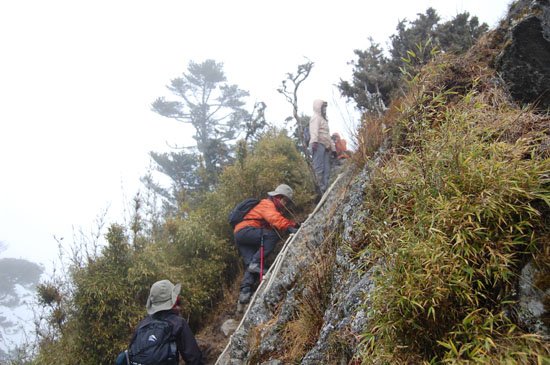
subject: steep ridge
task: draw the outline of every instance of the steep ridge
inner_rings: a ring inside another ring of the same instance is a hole
[[[522,109],[525,98],[512,99],[514,92],[511,83],[517,88],[517,78],[511,81],[499,78],[493,67],[501,65],[494,60],[511,59],[505,55],[511,50],[517,51],[513,41],[502,42],[511,33],[524,43],[526,38],[517,35],[523,21],[540,24],[545,36],[534,40],[548,43],[550,5],[548,1],[520,1],[513,6],[509,18],[480,42],[464,59],[449,59],[444,56],[422,75],[424,83],[414,86],[415,95],[405,97],[400,106],[389,111],[383,122],[389,124],[396,120],[421,121],[421,125],[406,125],[410,129],[388,136],[370,161],[359,168],[350,165],[340,174],[317,207],[295,235],[290,237],[255,294],[239,325],[215,364],[256,364],[273,365],[290,363],[313,364],[359,364],[363,359],[356,349],[365,339],[365,328],[374,312],[371,304],[376,278],[389,264],[366,249],[355,249],[357,241],[364,241],[366,218],[372,213],[365,207],[366,193],[376,170],[385,164],[397,169],[404,158],[396,157],[395,145],[402,142],[410,151],[418,141],[408,140],[404,133],[423,133],[431,129],[440,130],[426,136],[431,137],[440,132],[445,143],[456,142],[452,133],[468,133],[480,124],[480,143],[487,143],[489,152],[509,145],[511,153],[526,140],[525,152],[519,157],[510,156],[510,163],[541,164],[539,179],[541,186],[535,189],[539,198],[532,199],[537,212],[527,225],[532,227],[532,239],[538,246],[539,257],[526,255],[521,261],[523,269],[510,264],[515,277],[505,282],[515,286],[515,304],[505,305],[504,315],[527,333],[516,338],[533,341],[532,354],[511,353],[517,350],[510,343],[510,358],[525,363],[548,360],[550,355],[549,309],[550,286],[547,280],[550,270],[548,260],[550,250],[548,227],[550,220],[548,190],[548,168],[550,153],[550,121],[547,110],[537,110],[532,106]],[[456,359],[481,359],[488,364],[502,356],[494,343],[487,342],[483,353],[467,353],[468,349],[453,349],[450,341],[438,341],[437,345],[456,352]],[[421,363],[428,358],[410,354],[403,358],[412,363]],[[472,319],[468,314],[460,326],[469,326]],[[433,227],[425,227],[435,235],[444,234]],[[433,349],[427,348],[425,356],[433,356]],[[434,147],[433,154],[445,154]],[[546,90],[537,90],[538,95],[545,95]],[[505,225],[503,231],[516,229]],[[362,261],[373,261],[368,265],[361,265]],[[449,186],[443,177],[442,187]],[[487,199],[483,190],[479,198]],[[529,337],[528,333],[536,333],[538,337]],[[437,315],[427,310],[428,317]],[[383,349],[389,354],[394,349]],[[412,326],[410,337],[416,331]],[[467,161],[471,157],[459,156]]]
[[[305,287],[300,286],[300,279],[311,266],[319,262],[326,246],[331,244],[332,236],[339,227],[344,213],[344,199],[354,174],[350,167],[344,172],[339,175],[314,210],[303,224],[297,233],[289,238],[254,295],[248,308],[238,328],[231,337],[227,347],[219,358],[216,364],[233,364],[248,361],[252,358],[262,357],[266,354],[278,351],[277,328],[290,321],[298,303],[296,298]],[[250,330],[264,326],[257,349],[252,349],[249,343]],[[265,325],[275,317],[277,321],[270,326]],[[351,209],[348,204],[347,210]],[[343,262],[348,261],[343,258]]]

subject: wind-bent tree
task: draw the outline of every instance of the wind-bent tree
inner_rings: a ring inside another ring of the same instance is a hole
[[[298,65],[296,73],[286,73],[286,79],[282,80],[281,87],[276,90],[282,94],[291,105],[292,107],[293,113],[292,117],[285,118],[287,122],[294,118],[296,122],[296,127],[294,130],[294,136],[298,149],[304,156],[310,172],[310,176],[317,194],[321,192],[315,177],[315,173],[312,164],[311,158],[308,151],[308,145],[309,131],[307,138],[304,132],[309,125],[310,117],[303,114],[299,117],[298,110],[298,90],[300,86],[308,77],[314,65],[314,63],[308,60],[306,63]]]
[[[250,95],[246,91],[239,89],[237,85],[228,84],[223,69],[223,63],[219,63],[213,60],[207,60],[201,63],[190,62],[186,73],[180,77],[173,79],[167,87],[177,98],[176,100],[167,100],[163,97],[159,97],[152,105],[152,110],[161,115],[185,123],[192,125],[195,131],[193,138],[196,142],[196,147],[191,149],[191,156],[152,156],[161,166],[161,170],[177,182],[176,186],[194,188],[196,183],[193,179],[198,175],[202,189],[209,190],[217,183],[218,177],[224,166],[231,162],[231,148],[230,143],[236,139],[239,133],[247,127],[246,123],[252,120],[253,116],[244,109],[245,103],[242,99]],[[197,158],[204,173],[198,173],[188,181],[180,181],[182,176],[189,177],[188,172],[178,171],[178,166],[170,166],[177,160],[185,160],[195,167]]]
[[[250,140],[257,140],[262,132],[265,131],[268,126],[265,117],[265,110],[267,107],[266,103],[260,101],[255,103],[253,110],[249,117],[245,121],[245,135],[244,139],[246,143]]]
[[[281,82],[281,87],[276,90],[282,94],[291,105],[294,114],[292,115],[296,122],[295,136],[299,142],[298,145],[299,149],[307,156],[307,144],[304,138],[304,130],[306,125],[309,121],[309,118],[303,115],[300,117],[298,114],[298,90],[302,82],[304,82],[308,77],[313,67],[314,63],[310,61],[307,62],[298,66],[296,74],[292,73],[287,73],[287,78]],[[289,117],[287,121],[291,120],[293,118]]]
[[[351,81],[341,80],[339,86],[342,95],[355,101],[360,111],[379,114],[383,112],[390,101],[399,89],[402,72],[406,71],[409,75],[414,75],[420,67],[430,61],[438,51],[458,53],[465,52],[488,28],[486,23],[480,25],[477,17],[470,18],[470,14],[466,12],[459,14],[451,20],[441,24],[439,14],[432,8],[428,8],[424,14],[418,14],[416,19],[410,22],[405,19],[398,22],[396,29],[397,33],[390,37],[389,57],[385,56],[381,47],[370,39],[370,47],[366,50],[355,50],[358,59],[349,63],[354,67]]]

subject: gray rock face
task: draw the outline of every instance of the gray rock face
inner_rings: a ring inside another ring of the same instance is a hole
[[[334,358],[330,351],[334,338],[348,336],[343,342],[349,342],[351,336],[360,334],[367,320],[365,314],[364,309],[361,304],[372,288],[372,269],[360,275],[354,260],[342,246],[337,250],[332,282],[331,301],[324,315],[323,324],[317,341],[313,348],[302,358],[302,364],[342,363],[347,364],[349,360],[346,356],[350,356],[353,349],[349,349],[338,355],[342,358]],[[346,243],[351,243],[354,238],[354,224],[362,221],[367,212],[362,208],[364,186],[369,180],[370,169],[365,168],[354,180],[350,185],[346,199],[340,207],[339,212],[342,219],[340,223],[343,229],[342,239]]]
[[[537,282],[536,277],[539,272],[533,263],[529,262],[522,270],[519,282],[519,301],[517,307],[518,323],[530,332],[537,333],[550,340],[550,330],[544,320],[544,317],[548,318],[547,308],[543,305],[550,297],[550,288],[545,290],[536,287],[535,283]]]
[[[503,40],[506,45],[496,60],[497,70],[508,86],[511,94],[516,100],[522,103],[534,103],[539,109],[550,110],[550,0],[539,0],[529,1],[523,0],[518,2],[512,7],[509,18],[511,23],[510,29]]]
[[[229,319],[223,323],[221,327],[221,330],[223,334],[227,337],[233,333],[237,327],[238,326],[238,322],[236,320],[232,319]]]
[[[294,317],[300,302],[296,299],[307,289],[299,282],[302,276],[312,265],[316,265],[316,255],[330,240],[328,236],[331,232],[338,231],[344,244],[337,249],[331,280],[332,284],[329,295],[330,300],[323,317],[323,324],[316,343],[302,359],[302,364],[347,363],[354,352],[353,344],[350,345],[350,338],[358,338],[367,320],[363,303],[373,286],[372,271],[362,272],[358,270],[351,255],[344,247],[354,240],[355,223],[363,220],[367,213],[362,207],[364,198],[363,193],[365,186],[369,181],[370,169],[366,168],[358,174],[346,169],[339,177],[318,207],[303,225],[294,239],[285,246],[253,298],[241,325],[232,336],[226,349],[216,364],[239,364],[258,363],[258,358],[268,359],[268,364],[277,364],[281,359],[274,358],[281,344],[280,331]],[[339,338],[348,348],[336,355],[342,357],[337,359],[332,349]]]
[[[361,195],[361,180],[352,181],[354,173],[349,170],[340,175],[325,198],[302,226],[294,238],[286,244],[255,294],[240,326],[231,337],[229,344],[218,360],[217,364],[244,364],[254,362],[252,356],[268,359],[268,364],[277,364],[280,360],[268,355],[277,352],[281,342],[279,330],[289,321],[296,312],[298,305],[296,298],[304,289],[299,280],[303,274],[312,265],[316,265],[316,253],[329,241],[327,235],[344,225],[352,225],[353,213],[361,210],[346,203],[351,195],[346,189],[350,188]],[[339,250],[336,257],[337,264],[333,272],[330,304],[324,316],[324,324],[315,347],[303,358],[303,363],[315,364],[324,363],[329,335],[339,330],[360,329],[363,317],[357,307],[363,294],[370,284],[368,275],[360,277],[351,273],[350,258],[346,252]],[[355,204],[361,204],[361,198],[355,198]],[[253,355],[251,345],[257,343]],[[344,216],[347,222],[343,223]]]

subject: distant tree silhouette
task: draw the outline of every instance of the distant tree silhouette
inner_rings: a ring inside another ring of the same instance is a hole
[[[216,183],[223,167],[232,161],[231,144],[243,131],[248,139],[265,125],[263,114],[264,105],[257,103],[252,114],[246,110],[244,98],[249,96],[248,92],[240,89],[237,85],[227,83],[222,64],[210,59],[200,63],[190,62],[186,73],[172,80],[167,87],[176,97],[175,101],[160,97],[153,102],[151,109],[161,115],[191,125],[194,129],[193,138],[197,145],[186,149],[188,151],[175,154],[152,154],[153,159],[160,166],[160,170],[174,180],[176,188],[184,188],[211,190]]]
[[[40,281],[40,276],[45,269],[38,264],[24,259],[8,258],[2,258],[0,261],[0,300],[12,298],[19,305],[15,289],[15,285],[18,284],[24,286],[35,285]],[[2,303],[5,305],[8,303]]]
[[[281,83],[281,87],[276,90],[284,96],[287,101],[291,104],[293,113],[291,117],[287,118],[287,122],[293,118],[296,122],[295,136],[298,142],[298,148],[307,156],[307,144],[304,138],[304,131],[305,127],[309,122],[309,117],[303,115],[301,116],[298,115],[298,91],[300,86],[308,77],[315,63],[309,61],[305,63],[298,65],[296,73],[287,73],[286,78]]]

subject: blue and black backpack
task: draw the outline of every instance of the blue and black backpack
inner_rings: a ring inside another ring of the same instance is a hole
[[[228,217],[228,221],[232,228],[233,228],[239,223],[244,220],[244,218],[248,212],[258,204],[259,204],[260,200],[253,198],[248,198],[238,203],[230,213]]]
[[[128,360],[130,365],[178,365],[178,360],[177,346],[174,336],[172,336],[172,324],[168,321],[152,318],[152,320],[139,327],[133,340],[128,349]]]

